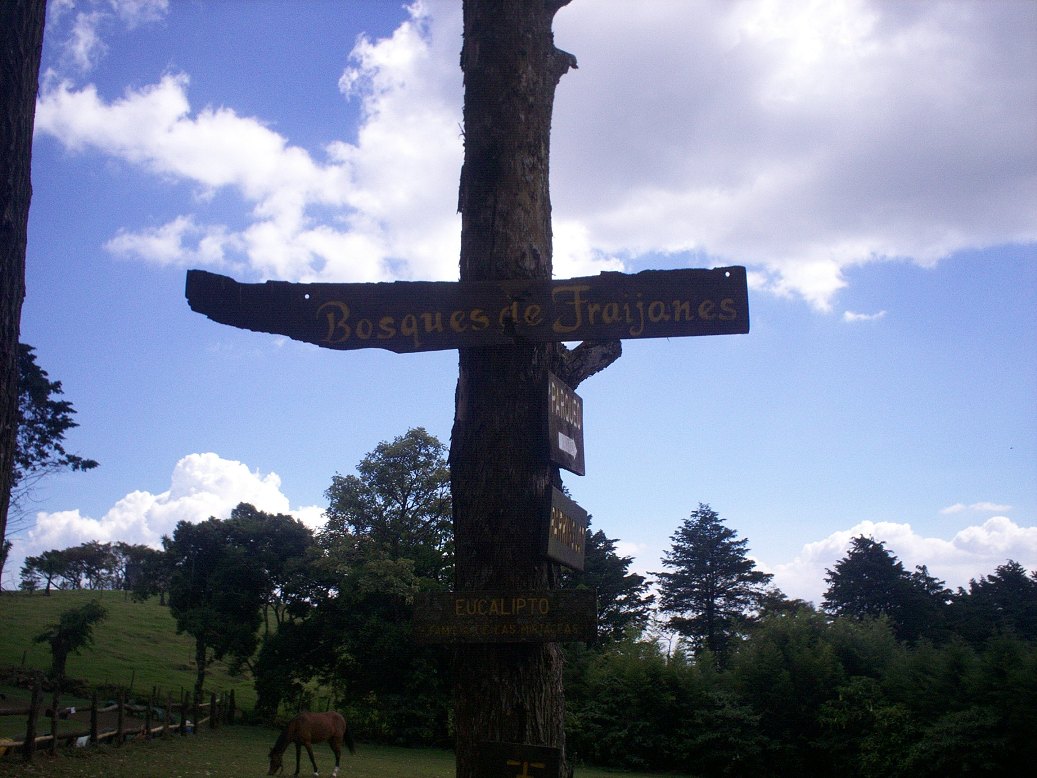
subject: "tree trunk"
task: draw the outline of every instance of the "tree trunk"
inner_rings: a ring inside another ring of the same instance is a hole
[[[18,421],[18,350],[21,308],[25,293],[25,259],[29,209],[31,198],[31,147],[45,17],[45,0],[3,0],[0,4],[0,99],[0,541],[6,534]],[[3,563],[0,559],[0,576]]]
[[[207,666],[206,662],[207,652],[207,642],[199,636],[196,640],[195,652],[196,668],[196,678],[194,690],[194,701],[196,705],[202,697]]]
[[[465,80],[464,124],[465,158],[460,181],[459,207],[462,217],[460,280],[550,279],[552,251],[548,175],[549,133],[555,86],[576,60],[554,47],[551,26],[555,10],[566,3],[541,0],[465,0],[462,63]],[[539,556],[537,509],[558,471],[546,459],[546,373],[556,358],[555,345],[521,345],[461,349],[450,457],[456,552],[456,590],[486,589],[540,590],[552,587],[552,570]],[[477,778],[477,746],[482,741],[513,742],[564,748],[564,708],[561,652],[556,644],[469,645],[459,649],[456,708],[457,778]]]

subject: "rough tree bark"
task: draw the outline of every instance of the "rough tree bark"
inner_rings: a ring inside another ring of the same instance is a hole
[[[32,139],[45,16],[46,0],[1,0],[0,5],[0,159],[0,542],[6,536],[7,522],[18,419],[18,350],[21,310],[25,292],[25,259],[31,190],[30,170]]]
[[[464,114],[465,157],[460,180],[459,209],[462,215],[460,282],[506,279],[551,279],[552,237],[548,178],[549,136],[555,89],[561,77],[577,63],[572,55],[555,48],[551,26],[555,12],[569,1],[535,0],[464,0],[464,37],[461,59],[465,85]],[[536,507],[559,474],[546,458],[546,380],[550,368],[572,386],[618,357],[619,343],[591,344],[571,352],[549,343],[461,349],[450,457],[456,552],[456,590],[500,589],[520,591],[552,588],[555,570],[538,556]],[[514,742],[564,748],[564,708],[561,652],[556,644],[469,645],[458,649],[458,684],[455,707],[457,778],[476,778],[477,747],[480,742]]]

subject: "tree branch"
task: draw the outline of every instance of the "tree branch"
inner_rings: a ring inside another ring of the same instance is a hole
[[[606,341],[585,341],[571,351],[563,344],[559,344],[551,370],[567,385],[575,390],[582,381],[603,370],[621,357],[622,349],[621,340],[608,340]]]

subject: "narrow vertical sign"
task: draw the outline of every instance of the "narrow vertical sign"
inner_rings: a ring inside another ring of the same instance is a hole
[[[548,388],[548,426],[550,462],[578,475],[585,475],[584,443],[583,432],[583,400],[553,373],[549,373]]]
[[[586,533],[588,522],[588,513],[558,489],[551,486],[551,495],[545,556],[549,559],[581,572],[584,570]]]

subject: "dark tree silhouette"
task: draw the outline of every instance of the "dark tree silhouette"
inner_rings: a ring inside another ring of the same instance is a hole
[[[909,573],[895,555],[883,543],[863,536],[852,539],[847,555],[826,572],[827,588],[822,606],[831,613],[858,619],[888,617],[897,637],[903,640],[915,640],[922,638],[940,639],[944,637],[944,626],[950,594],[943,582],[930,575],[924,565]]]
[[[34,638],[34,642],[48,644],[51,649],[53,678],[60,683],[65,678],[65,670],[68,657],[91,645],[93,641],[92,628],[106,617],[107,611],[96,601],[91,601],[81,607],[70,609],[61,613],[58,623],[50,626]]]
[[[756,569],[755,563],[746,556],[748,540],[737,538],[737,533],[723,525],[719,515],[707,504],[701,504],[671,537],[673,546],[664,555],[662,563],[669,571],[653,573],[659,577],[660,595],[660,611],[671,614],[668,626],[689,639],[696,651],[708,650],[723,664],[729,642],[747,623],[752,612],[761,601],[765,587],[773,576]]]
[[[25,262],[28,220],[32,191],[30,170],[33,129],[46,11],[46,0],[4,0],[0,5],[0,112],[0,260],[0,539],[6,538],[10,493],[15,465],[16,435],[18,427],[18,365],[21,309],[25,294]]]

